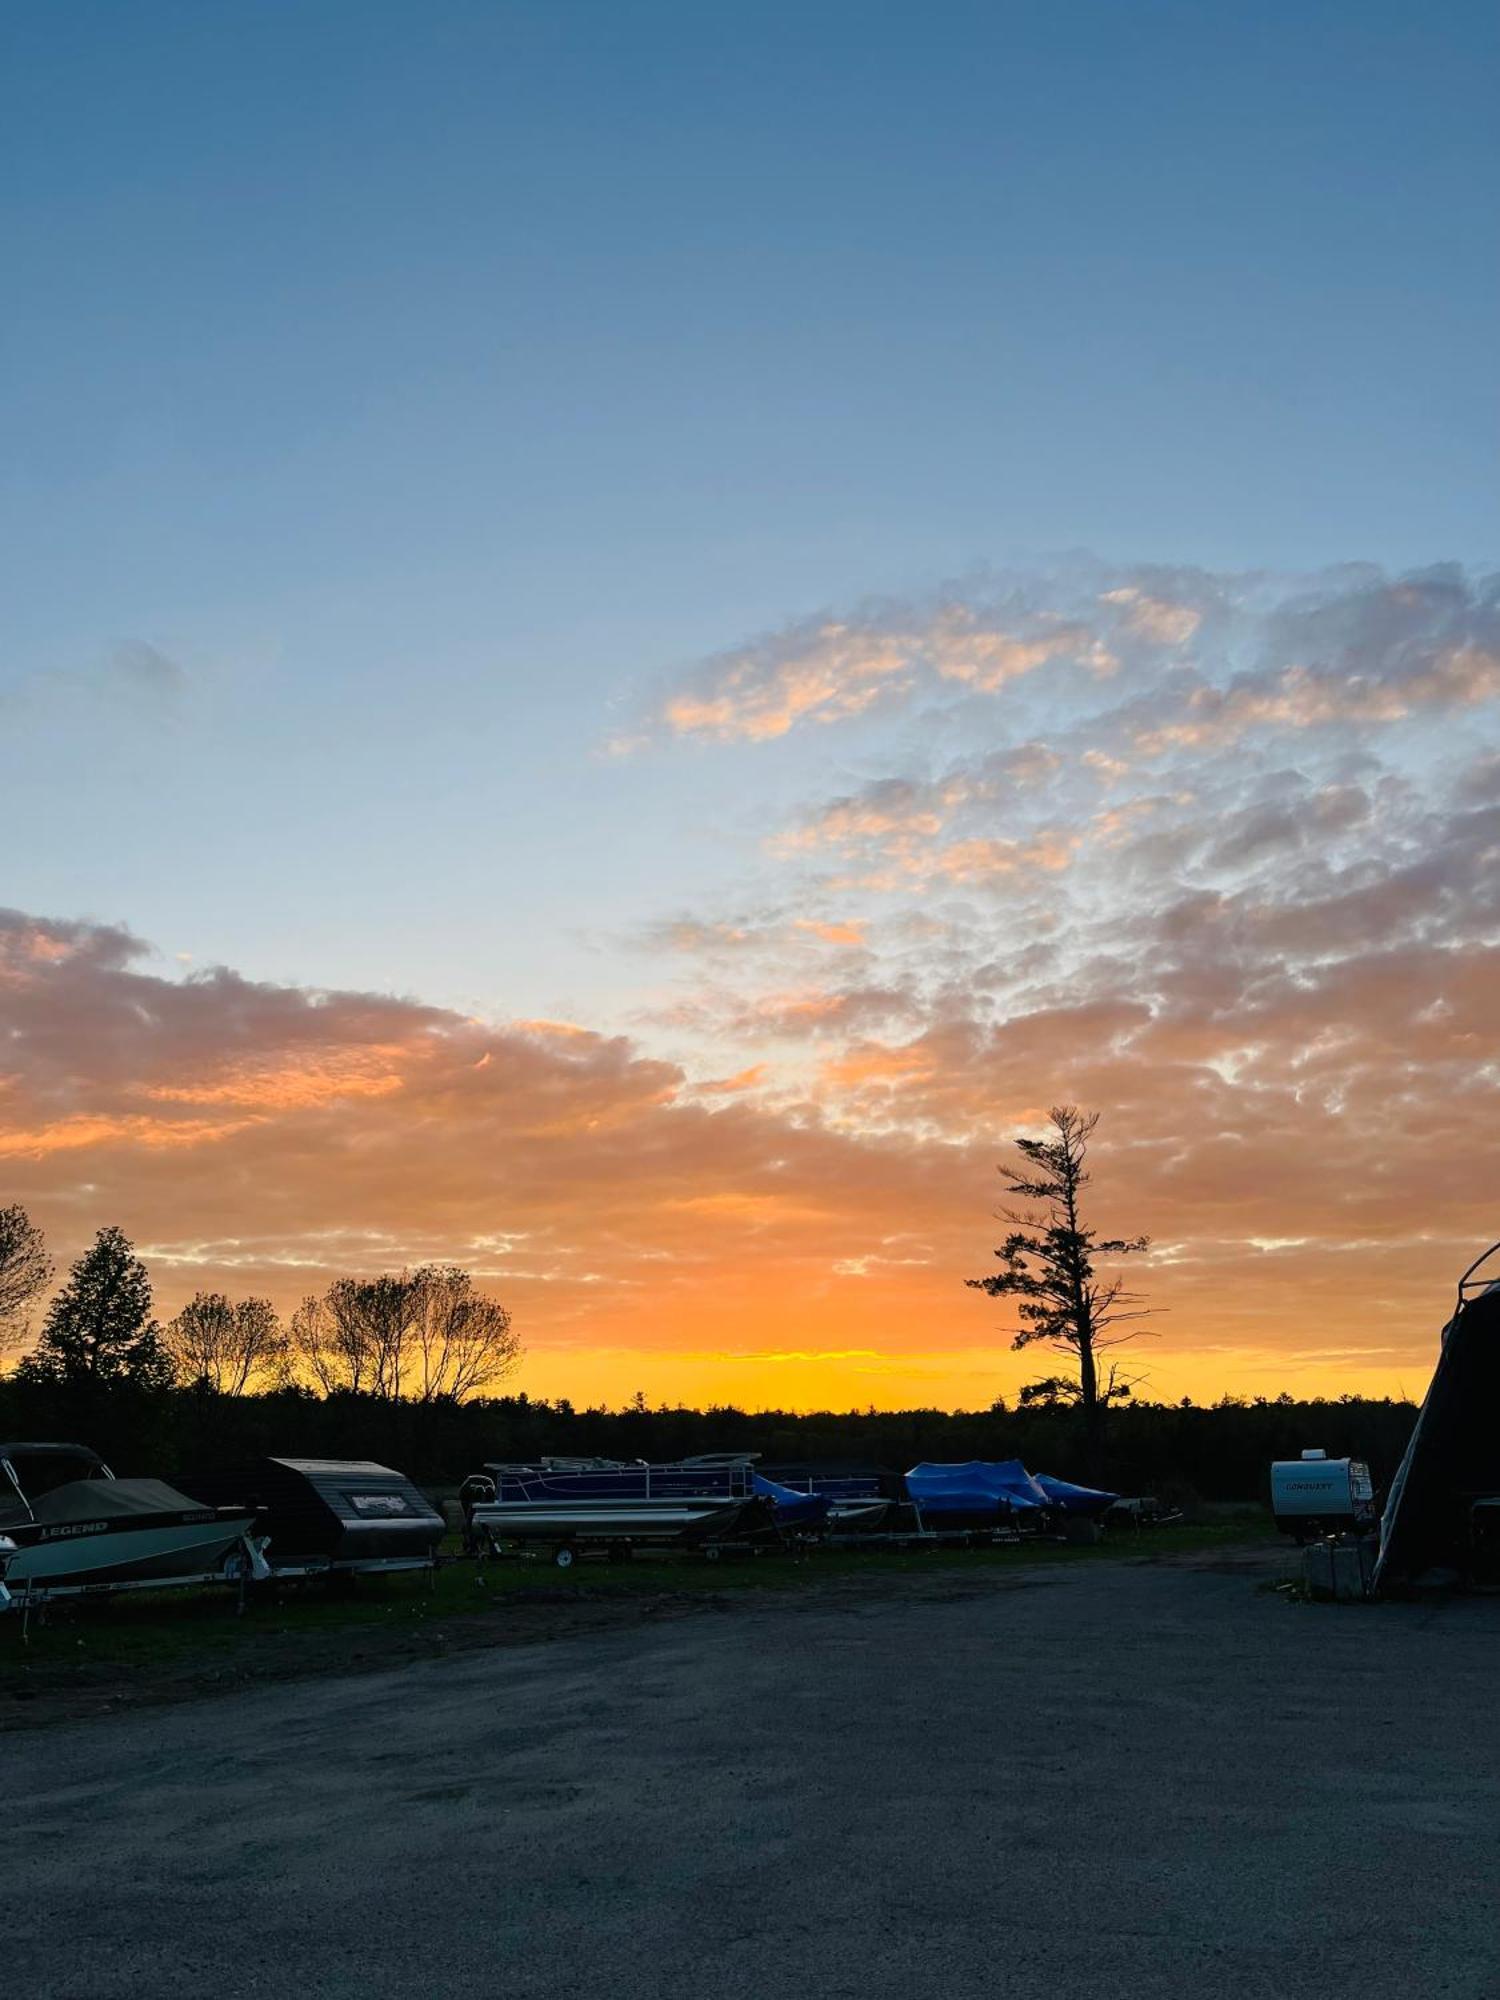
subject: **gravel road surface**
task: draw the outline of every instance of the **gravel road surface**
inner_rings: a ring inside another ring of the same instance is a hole
[[[494,2000],[709,2000],[946,2000],[1449,1996],[1500,1995],[1500,1732],[1495,1723],[1500,1601],[1479,1598],[1434,1608],[1298,1606],[1265,1591],[1266,1565],[1222,1559],[932,1576],[913,1589],[747,1601],[687,1619],[19,1733],[0,1742],[4,1811],[2,1988],[20,2000],[239,2000],[239,1996],[492,1996]]]

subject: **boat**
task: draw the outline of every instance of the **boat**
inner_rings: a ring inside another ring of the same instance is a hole
[[[241,1578],[264,1570],[251,1535],[254,1514],[243,1506],[210,1506],[156,1479],[117,1479],[96,1451],[71,1443],[15,1442],[0,1444],[0,1534],[15,1545],[2,1579],[12,1603],[45,1597]]]
[[[1012,1526],[1040,1526],[1048,1517],[1053,1504],[1044,1489],[1030,1475],[1019,1460],[921,1463],[905,1474],[905,1486],[922,1530],[981,1530]]]
[[[801,1467],[770,1467],[764,1475],[794,1494],[817,1497],[827,1502],[826,1527],[829,1534],[840,1536],[871,1533],[885,1526],[895,1503],[882,1489],[882,1477],[877,1473],[822,1472]]]
[[[772,1516],[770,1526],[775,1533],[802,1541],[823,1535],[831,1526],[833,1504],[828,1495],[798,1489],[776,1481],[757,1470],[752,1470],[752,1487],[756,1496],[770,1505]]]
[[[1118,1503],[1120,1496],[1112,1492],[1085,1486],[1042,1473],[1031,1475],[1055,1508],[1065,1513],[1088,1518],[1101,1518]]]
[[[267,1456],[202,1470],[187,1478],[188,1487],[203,1501],[234,1502],[252,1509],[272,1575],[282,1577],[323,1573],[361,1573],[431,1568],[447,1526],[442,1517],[404,1473],[371,1461],[310,1459]]]
[[[489,1463],[484,1469],[494,1491],[472,1506],[471,1525],[495,1547],[507,1542],[552,1544],[558,1567],[569,1567],[582,1548],[603,1547],[623,1555],[638,1544],[690,1546],[719,1541],[736,1530],[764,1528],[772,1514],[772,1502],[755,1492],[753,1462],[744,1456],[712,1455],[664,1464],[591,1458],[543,1458],[527,1464]]]
[[[678,1462],[678,1469],[687,1474],[702,1473],[715,1474],[727,1468],[749,1467],[751,1496],[767,1504],[762,1509],[752,1510],[752,1538],[790,1537],[801,1541],[822,1534],[828,1525],[831,1503],[825,1495],[781,1481],[759,1468],[760,1453],[736,1452],[690,1456]]]

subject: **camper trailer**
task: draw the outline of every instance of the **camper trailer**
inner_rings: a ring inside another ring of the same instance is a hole
[[[1281,1531],[1295,1536],[1299,1542],[1324,1534],[1354,1531],[1373,1524],[1376,1517],[1370,1470],[1362,1460],[1330,1457],[1321,1449],[1304,1450],[1298,1460],[1274,1462],[1271,1468],[1272,1512]]]

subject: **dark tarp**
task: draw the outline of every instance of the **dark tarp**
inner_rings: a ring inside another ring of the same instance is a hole
[[[38,1497],[33,1504],[33,1519],[50,1525],[127,1517],[203,1512],[202,1505],[163,1482],[149,1479],[89,1479],[66,1483]]]
[[[1090,1488],[1043,1474],[1036,1474],[1035,1480],[1053,1504],[1067,1512],[1085,1516],[1097,1516],[1116,1503],[1120,1495]]]
[[[1436,1368],[1405,1455],[1390,1488],[1381,1525],[1381,1545],[1373,1587],[1413,1583],[1432,1571],[1474,1571],[1476,1551],[1472,1525],[1474,1501],[1500,1494],[1500,1286],[1492,1286],[1464,1303],[1446,1328]]]

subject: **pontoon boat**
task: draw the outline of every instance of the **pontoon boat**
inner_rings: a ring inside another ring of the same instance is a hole
[[[557,1546],[559,1566],[566,1566],[576,1549],[592,1545],[627,1547],[639,1543],[687,1545],[718,1540],[771,1511],[756,1494],[751,1460],[724,1456],[662,1464],[574,1458],[544,1458],[534,1464],[489,1463],[484,1470],[493,1483],[493,1498],[481,1498],[472,1510],[472,1527],[495,1543],[532,1540]]]

